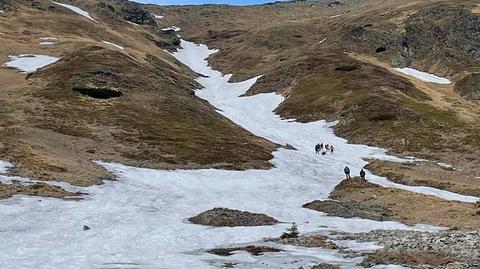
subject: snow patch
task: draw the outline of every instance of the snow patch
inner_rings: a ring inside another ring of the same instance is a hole
[[[39,39],[42,41],[55,41],[59,39],[55,37],[54,37],[40,37]]]
[[[436,164],[441,167],[447,169],[453,169],[453,166],[449,164],[441,162],[437,162]]]
[[[51,1],[56,4],[64,7],[74,12],[91,20],[95,22],[98,22],[90,16],[89,12],[86,11],[75,6],[67,4],[59,3],[60,2]]]
[[[5,63],[4,66],[7,67],[15,68],[28,74],[33,72],[43,67],[53,63],[59,60],[60,58],[45,55],[27,54],[21,54],[17,56],[13,55],[9,55],[9,62]]]
[[[322,39],[322,40],[317,43],[320,44],[324,43],[327,39],[328,38],[326,38]]]
[[[328,18],[336,18],[341,16],[343,14],[339,14],[331,16]]]
[[[173,26],[169,27],[160,29],[165,32],[169,31],[173,31],[177,32],[181,30],[181,28],[176,26]]]
[[[162,19],[165,17],[161,15],[157,15],[152,13],[152,16],[153,14],[154,18],[158,19]]]
[[[0,173],[2,174],[7,173],[9,169],[13,167],[13,165],[9,162],[4,161],[0,160]]]
[[[105,41],[101,41],[105,44],[110,45],[123,50],[125,48],[121,46],[111,42]]]
[[[127,23],[128,23],[135,26],[140,26],[140,25],[133,22],[127,21]]]
[[[424,72],[411,68],[406,67],[408,68],[394,68],[395,70],[407,75],[412,76],[423,81],[428,82],[440,84],[449,84],[453,83],[449,80],[429,73]]]
[[[0,14],[6,13],[2,10],[0,10]]]
[[[38,44],[43,45],[55,45],[56,43],[57,42],[44,41],[46,42],[41,42]]]

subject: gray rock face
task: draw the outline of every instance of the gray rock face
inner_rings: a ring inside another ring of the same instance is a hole
[[[271,217],[264,214],[259,214],[225,208],[215,208],[199,214],[199,215],[190,218],[187,220],[195,224],[199,224],[208,226],[221,227],[248,226],[259,226],[272,225],[278,223],[278,221]]]
[[[436,6],[422,11],[420,11],[408,18],[405,22],[405,36],[406,44],[416,57],[429,57],[431,61],[441,61],[445,64],[459,64],[463,61],[470,61],[480,62],[480,15],[471,13],[471,11],[460,6]]]
[[[463,78],[459,81],[455,83],[455,91],[459,93],[463,97],[466,99],[471,100],[480,100],[480,73],[475,73],[467,76]]]
[[[156,22],[155,20],[148,11],[144,10],[140,5],[135,3],[127,2],[126,4],[121,7],[121,13],[124,19],[131,22],[138,24],[145,25],[149,25],[156,26]]]
[[[351,41],[354,50],[361,50],[386,54],[390,58],[392,65],[400,67],[408,66],[413,61],[429,66],[434,64],[440,68],[461,69],[467,66],[477,66],[480,62],[480,15],[475,13],[463,6],[437,5],[419,11],[405,20],[405,33],[400,33],[392,26],[385,25],[381,26],[373,25],[368,23],[347,25],[344,30],[344,39]],[[462,68],[454,68],[461,65]]]

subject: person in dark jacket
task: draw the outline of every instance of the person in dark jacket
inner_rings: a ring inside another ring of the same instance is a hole
[[[345,165],[344,172],[346,176],[346,179],[351,179],[350,174],[350,169],[347,165],[346,167]]]
[[[315,153],[318,154],[319,154],[320,150],[320,144],[317,143],[315,147]]]
[[[360,178],[363,180],[365,180],[365,174],[366,174],[364,170],[362,169],[361,168],[360,174]]]

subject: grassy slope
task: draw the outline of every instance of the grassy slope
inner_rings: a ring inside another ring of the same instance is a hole
[[[92,160],[105,160],[146,167],[163,168],[189,167],[194,168],[219,167],[232,169],[267,168],[275,145],[252,135],[215,112],[213,107],[191,94],[191,89],[200,87],[193,79],[195,74],[177,62],[160,48],[156,46],[152,36],[156,39],[169,38],[154,26],[131,25],[122,19],[104,15],[94,1],[75,3],[90,12],[99,22],[94,23],[85,18],[47,1],[39,1],[40,6],[29,7],[31,3],[16,2],[13,9],[0,17],[0,32],[4,32],[0,39],[3,45],[0,57],[4,61],[10,53],[36,53],[60,56],[62,60],[24,79],[22,75],[13,70],[0,69],[0,79],[4,86],[2,90],[1,145],[0,151],[2,159],[7,159],[16,164],[15,173],[34,178],[62,180],[81,185],[100,183],[102,179],[112,177],[104,169],[94,164]],[[75,87],[94,89],[101,87],[122,91],[122,96],[111,99],[96,99],[74,91]],[[38,38],[46,36],[59,37],[58,45],[40,46]],[[124,51],[103,43],[102,39],[124,46]]]

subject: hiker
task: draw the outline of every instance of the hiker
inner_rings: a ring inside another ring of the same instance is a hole
[[[365,174],[366,174],[364,170],[362,169],[361,168],[360,174],[360,178],[363,180],[365,180]]]
[[[330,149],[331,154],[333,154],[335,149],[334,148],[333,144],[332,146],[331,144]]]
[[[350,169],[347,165],[346,167],[345,165],[344,172],[346,176],[346,179],[351,179],[350,174]]]
[[[323,146],[323,141],[320,145],[320,149],[323,150],[324,144]]]
[[[330,145],[328,144],[326,144],[325,147],[326,150],[328,151],[330,147]]]
[[[319,154],[320,150],[320,144],[317,143],[315,146],[315,153],[318,154]]]

